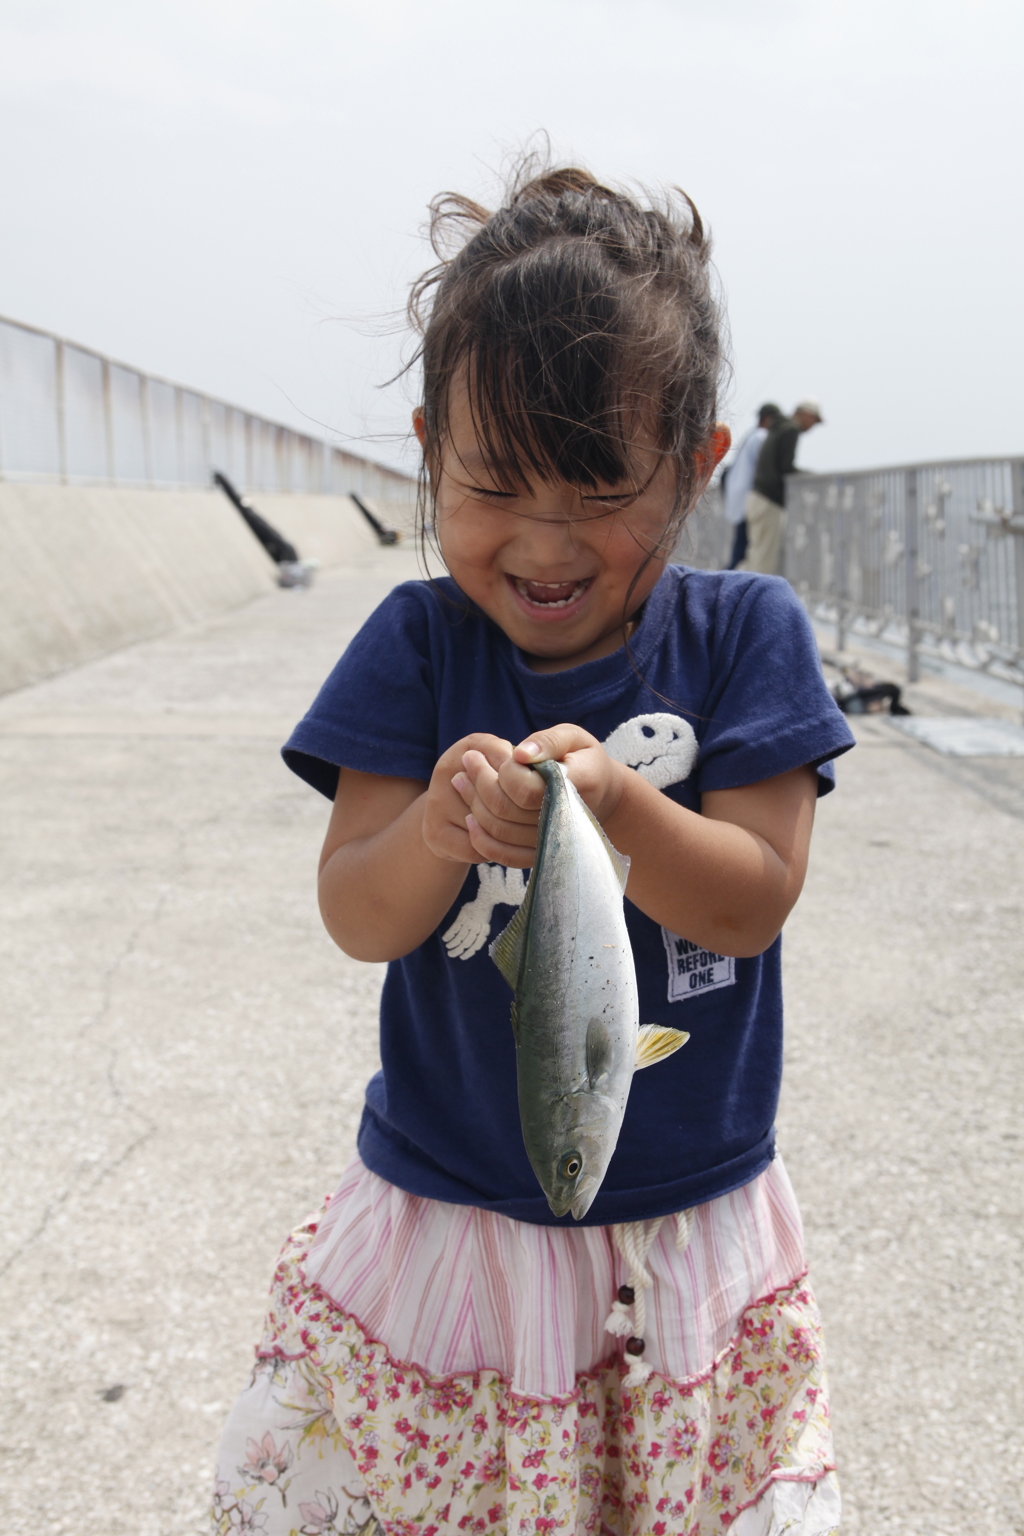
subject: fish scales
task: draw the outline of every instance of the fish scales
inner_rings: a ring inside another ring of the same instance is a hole
[[[616,1144],[635,1066],[645,1064],[639,1038],[646,1035],[649,1060],[659,1059],[685,1042],[686,1034],[653,1026],[639,1030],[637,983],[622,901],[630,861],[617,853],[558,762],[536,765],[547,785],[539,822],[536,858],[522,906],[489,951],[515,992],[512,1014],[515,1035],[520,1118],[527,1154],[555,1216],[584,1216],[601,1185]]]
[[[607,1025],[609,1048],[631,1072],[637,1009],[636,983],[618,876],[610,861],[606,841],[588,817],[578,815],[576,790],[560,775],[564,789],[551,791],[542,858],[545,874],[534,883],[532,922],[527,924],[520,986],[544,990],[547,1007],[519,1010],[520,1072],[528,1084],[535,1069],[549,1064],[557,1077],[537,1085],[564,1094],[577,1092],[588,1084],[586,1041],[590,1019],[598,1018]]]

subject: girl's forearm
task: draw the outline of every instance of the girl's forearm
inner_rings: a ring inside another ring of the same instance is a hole
[[[391,824],[370,836],[354,839],[337,848],[321,867],[318,885],[320,911],[328,932],[342,950],[356,960],[388,962],[410,952],[433,932],[463,885],[469,864],[436,856],[422,838],[425,795],[420,795]]]
[[[737,957],[759,955],[774,941],[799,894],[805,873],[801,862],[787,863],[761,835],[740,825],[682,808],[631,770],[626,772],[620,801],[604,827],[613,844],[632,859],[626,895],[652,920],[708,950]]]

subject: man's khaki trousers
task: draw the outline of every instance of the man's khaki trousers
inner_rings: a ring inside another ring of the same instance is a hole
[[[738,569],[775,575],[780,573],[782,538],[785,522],[785,513],[782,507],[756,491],[750,491],[746,497],[745,512],[748,528],[748,546],[746,554]]]

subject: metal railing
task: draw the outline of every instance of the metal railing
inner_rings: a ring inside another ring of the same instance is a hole
[[[843,651],[850,636],[873,638],[905,650],[909,680],[918,680],[922,655],[1024,687],[1024,457],[925,463],[828,474],[795,474],[787,479],[787,517],[782,570],[815,618],[836,625],[836,650]],[[722,569],[728,561],[734,530],[724,517],[720,493],[712,487],[685,524],[675,557],[703,569]]]
[[[848,634],[862,634],[898,644],[906,649],[908,678],[918,678],[921,653],[1024,686],[1024,457],[927,463],[826,475],[799,474],[788,478],[784,572],[814,616],[835,622],[838,650],[844,649]]]
[[[705,493],[685,521],[672,558],[680,563],[706,570],[721,570],[728,565],[735,531],[724,515],[721,493],[716,484]]]
[[[133,368],[50,333],[0,318],[0,480],[172,488],[209,485],[216,469],[254,492],[358,493],[393,505],[413,501],[415,483],[396,471],[212,397]]]

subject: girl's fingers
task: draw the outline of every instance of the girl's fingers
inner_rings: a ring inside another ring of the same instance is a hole
[[[532,848],[536,845],[537,829],[535,821],[526,823],[513,821],[493,815],[478,798],[470,807],[470,814],[477,825],[488,835],[501,842],[520,848]]]
[[[537,814],[521,811],[498,787],[497,778],[489,764],[481,759],[472,764],[474,778],[468,772],[455,775],[450,782],[458,798],[454,805],[469,811],[476,827],[499,845],[512,847],[519,851],[525,848],[533,849],[536,841]],[[529,770],[521,770],[536,778]],[[464,814],[458,819],[466,821]]]
[[[472,782],[465,773],[459,773],[452,778],[451,783],[453,788],[459,796],[469,804],[472,800],[474,793]]]
[[[478,748],[487,759],[491,766],[496,769],[511,755],[512,749],[511,743],[501,738],[487,737],[483,746]]]
[[[467,832],[473,851],[473,861],[481,859],[513,868],[531,868],[535,857],[535,847],[532,845],[528,848],[504,842],[492,836],[481,827],[473,815],[466,817]]]
[[[520,808],[506,795],[499,782],[499,776],[479,752],[470,751],[465,754],[466,773],[454,777],[453,784],[470,812],[475,826],[498,845],[512,847],[519,851],[525,848],[533,849],[536,841],[537,813]],[[539,777],[528,770],[521,770],[532,778]]]
[[[543,779],[532,769],[510,758],[498,770],[497,779],[510,804],[521,814],[525,812],[534,823],[544,797],[545,785]]]
[[[424,835],[427,845],[437,857],[463,863],[476,863],[479,857],[475,851],[467,827],[453,822],[445,822],[432,833],[425,828]]]
[[[534,732],[515,748],[513,756],[515,762],[526,765],[548,760],[561,760],[569,753],[598,745],[596,738],[578,726],[567,722],[543,731]]]
[[[534,780],[539,784],[541,795],[533,805],[516,799],[505,791],[510,767],[515,767],[508,758],[498,772],[478,753],[467,752],[464,759],[467,777],[472,781],[472,793],[460,788],[459,792],[475,812],[479,801],[492,816],[511,822],[534,826],[544,784],[529,770],[519,768],[518,773],[528,780]],[[515,788],[515,776],[513,775],[513,793]],[[527,787],[532,794],[532,784]]]
[[[484,733],[475,733],[459,741],[450,750],[459,761],[466,754],[471,751],[479,755],[496,768],[513,752],[511,743],[503,739]]]

